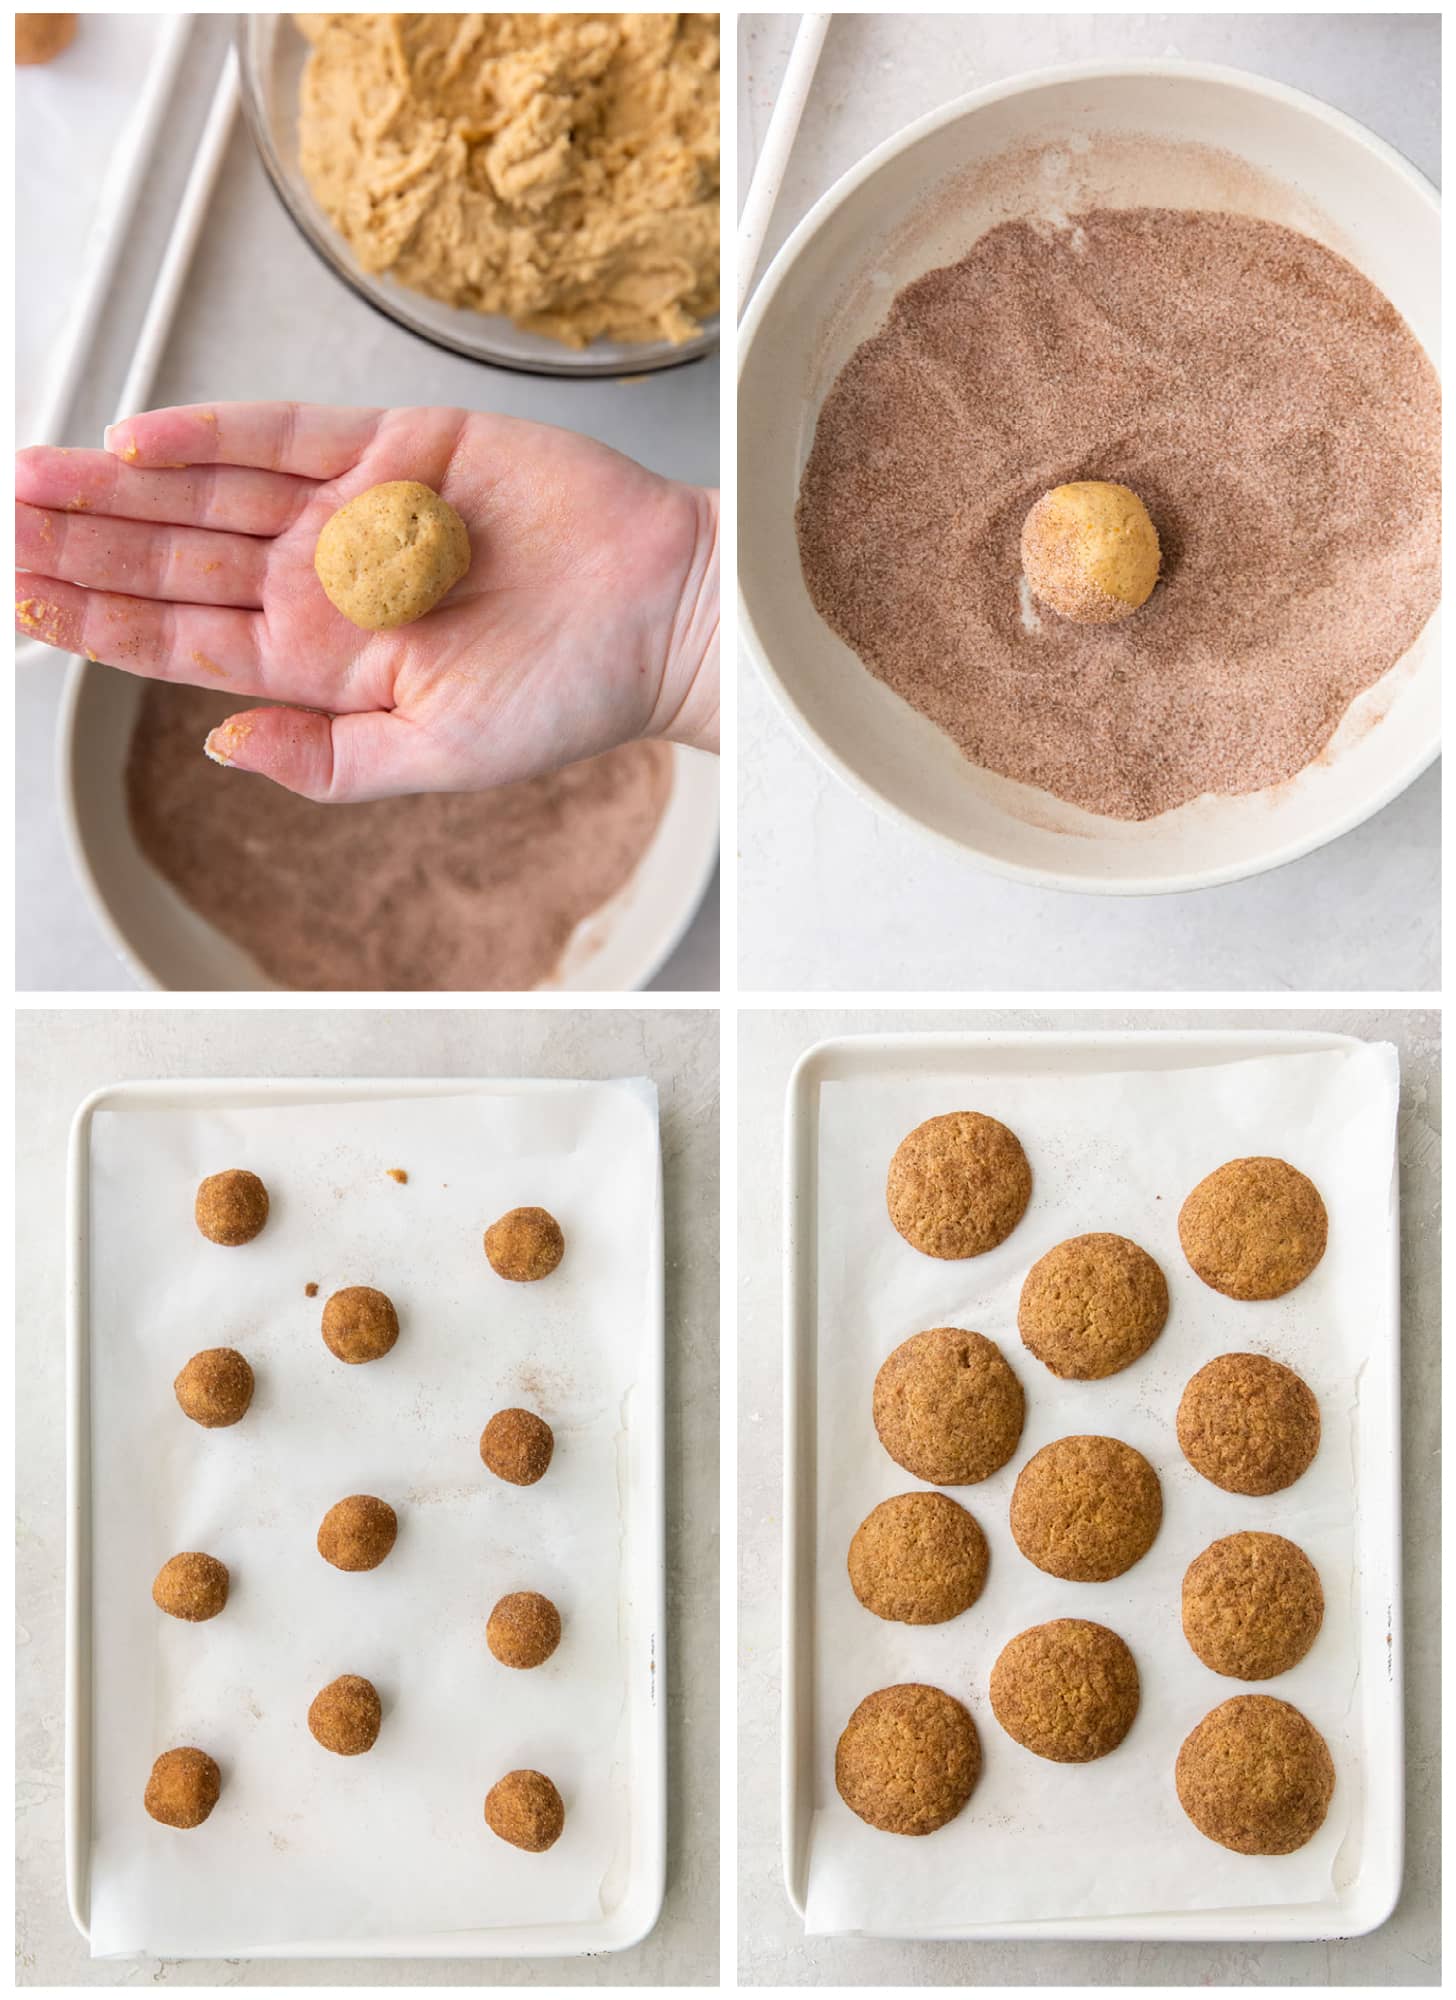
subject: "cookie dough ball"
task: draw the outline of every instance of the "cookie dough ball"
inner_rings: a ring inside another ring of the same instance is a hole
[[[1297,1850],[1311,1839],[1325,1819],[1335,1783],[1334,1765],[1323,1737],[1295,1707],[1267,1695],[1245,1695],[1231,1699],[1209,1713],[1184,1741],[1177,1758],[1175,1776],[1179,1800],[1192,1823],[1209,1839],[1242,1855],[1283,1855]]]
[[[369,1752],[379,1735],[382,1713],[380,1699],[372,1683],[361,1676],[345,1674],[332,1681],[316,1695],[308,1711],[308,1726],[316,1741],[327,1750],[343,1756],[352,1756]]]
[[[144,1803],[147,1814],[163,1825],[181,1829],[193,1829],[206,1821],[221,1795],[221,1769],[212,1757],[196,1747],[182,1747],[163,1752],[155,1761],[145,1789]]]
[[[1011,1233],[1026,1210],[1032,1187],[1031,1170],[1017,1136],[995,1119],[976,1112],[956,1112],[934,1117],[919,1125],[900,1143],[891,1161],[887,1182],[887,1202],[891,1223],[906,1241],[926,1255],[949,1260],[966,1259],[992,1250]]]
[[[1324,1600],[1318,1572],[1303,1551],[1283,1536],[1246,1530],[1215,1541],[1188,1567],[1182,1586],[1182,1625],[1190,1647],[1204,1664],[1221,1675],[1252,1681],[1271,1678],[1294,1667],[1309,1651],[1322,1625]]]
[[[981,1770],[981,1752],[975,1724],[963,1704],[941,1690],[924,1684],[900,1684],[875,1691],[859,1704],[838,1740],[835,1763],[836,1787],[847,1806],[869,1825],[887,1832],[910,1836],[931,1834],[956,1817],[968,1802]]]
[[[490,1651],[499,1662],[514,1669],[531,1669],[543,1664],[556,1651],[561,1635],[561,1618],[555,1605],[543,1595],[529,1590],[509,1594],[497,1602],[488,1619],[486,1637]]]
[[[489,1227],[484,1234],[485,1253],[494,1271],[503,1278],[517,1282],[537,1281],[551,1274],[558,1267],[564,1253],[564,1237],[559,1222],[544,1208],[528,1206],[509,1211]]]
[[[1086,1763],[1106,1755],[1122,1742],[1137,1715],[1140,1695],[1139,1677],[1132,1654],[1120,1636],[1103,1625],[1076,1619],[1057,1619],[1022,1632],[1002,1650],[990,1674],[990,1702],[998,1723],[1018,1744],[1046,1760],[1062,1763]]]
[[[233,1348],[221,1347],[201,1351],[192,1357],[174,1380],[174,1393],[184,1414],[205,1428],[229,1427],[240,1421],[249,1408],[254,1391],[254,1374],[248,1361]]]
[[[234,1247],[249,1243],[260,1233],[268,1220],[269,1200],[267,1189],[259,1177],[247,1170],[234,1169],[207,1176],[198,1187],[194,1210],[197,1227],[206,1238],[219,1245]]]
[[[17,66],[37,65],[51,61],[69,47],[75,36],[78,16],[71,14],[16,14],[15,19],[15,58]]]
[[[399,1323],[395,1307],[387,1295],[368,1286],[352,1286],[336,1292],[327,1300],[322,1317],[322,1334],[325,1343],[337,1359],[348,1364],[362,1364],[380,1358],[391,1350],[398,1338]]]
[[[954,1618],[974,1604],[984,1587],[989,1553],[981,1527],[963,1507],[943,1493],[914,1492],[887,1499],[872,1510],[853,1536],[848,1555],[849,1578],[856,1597],[864,1607],[882,1619],[916,1625],[938,1624]]]
[[[226,1565],[207,1553],[184,1552],[171,1557],[157,1574],[152,1587],[153,1601],[159,1609],[171,1616],[190,1622],[202,1622],[219,1615],[227,1603],[230,1577]]]
[[[1139,1452],[1115,1439],[1094,1435],[1078,1435],[1057,1440],[1036,1453],[1021,1470],[1013,1492],[1010,1514],[1012,1534],[1023,1554],[1040,1570],[1068,1581],[1107,1581],[1122,1574],[1144,1556],[1156,1537],[1162,1520],[1161,1487],[1155,1470]]]
[[[1263,1497],[1289,1487],[1303,1475],[1317,1454],[1321,1433],[1319,1405],[1305,1382],[1290,1369],[1260,1354],[1230,1353],[1215,1358],[1196,1373],[1185,1388],[1176,1417],[1177,1440],[1187,1459],[1207,1480],[1226,1491]]]
[[[317,1545],[320,1554],[334,1567],[351,1572],[372,1570],[385,1560],[393,1548],[397,1533],[397,1517],[394,1509],[381,1499],[368,1495],[352,1495],[338,1502],[326,1514],[318,1530]]]
[[[394,481],[370,488],[333,513],[318,537],[314,560],[316,574],[329,600],[354,626],[367,631],[395,629],[428,615],[470,568],[471,550],[464,522],[451,505],[425,485],[411,481]]]
[[[526,1768],[509,1772],[492,1787],[485,1800],[484,1815],[489,1828],[501,1839],[527,1852],[542,1852],[552,1847],[564,1828],[564,1806],[557,1788],[546,1775]]]
[[[1123,1370],[1147,1351],[1165,1326],[1169,1308],[1168,1288],[1161,1268],[1147,1252],[1121,1235],[1101,1233],[1079,1236],[1056,1245],[1033,1266],[1022,1287],[1017,1321],[1024,1344],[1053,1374],[1064,1379],[1098,1380]]]
[[[1323,1200],[1312,1182],[1296,1168],[1279,1159],[1259,1157],[1229,1161],[1198,1184],[1183,1204],[1178,1225],[1183,1251],[1195,1273],[1214,1290],[1243,1301],[1269,1300],[1284,1295],[1305,1280],[1321,1261],[1327,1244],[1328,1220]]]
[[[1052,488],[1036,502],[1023,522],[1020,559],[1027,583],[1039,603],[1072,622],[1103,624],[1126,620],[1148,600],[1157,582],[1161,558],[1158,535],[1146,508],[1134,492],[1117,482],[1079,481]]]
[[[549,1468],[554,1448],[554,1435],[549,1424],[537,1415],[524,1409],[510,1408],[496,1413],[488,1422],[481,1436],[479,1448],[483,1464],[498,1478],[515,1485],[531,1485],[540,1480]]]
[[[942,1327],[915,1334],[898,1346],[881,1366],[874,1385],[872,1408],[876,1432],[891,1458],[916,1477],[936,1486],[976,1484],[1000,1469],[1016,1451],[1024,1419],[1024,1398],[1021,1386],[995,1343],[977,1332]]]

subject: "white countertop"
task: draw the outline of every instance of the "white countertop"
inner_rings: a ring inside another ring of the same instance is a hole
[[[16,1554],[16,1978],[21,1985],[222,1985],[702,1985],[716,1982],[718,1966],[718,1018],[715,1011],[206,1010],[22,1011],[17,1028],[18,1218],[16,1380],[20,1409]],[[135,1077],[378,1076],[556,1076],[580,1078],[649,1074],[659,1088],[665,1195],[667,1316],[668,1884],[662,1919],[641,1946],[619,1954],[564,1960],[92,1961],[67,1912],[64,1877],[63,1701],[65,1534],[65,1175],[68,1128],[79,1101],[96,1087]]]
[[[799,1012],[745,1010],[740,1019],[738,1183],[739,1353],[738,1563],[739,1569],[739,1976],[744,1985],[1210,1986],[1434,1985],[1440,1980],[1440,1027],[1438,1014],[1338,1010],[1250,1013],[1006,1012],[912,1014],[818,1010]],[[913,1029],[1122,1029],[1148,1027],[1238,1028],[1255,1024],[1336,1032],[1395,1043],[1401,1060],[1400,1158],[1406,1799],[1405,1874],[1401,1900],[1390,1922],[1363,1939],[1308,1944],[930,1943],[807,1937],[783,1887],[779,1818],[782,1483],[782,1151],[785,1095],[793,1065],[806,1049],[827,1036]]]
[[[373,312],[315,259],[274,195],[239,115],[149,401],[153,407],[179,402],[278,397],[359,405],[440,403],[496,410],[582,430],[670,476],[707,484],[717,479],[719,362],[716,356],[635,381],[557,380],[506,373],[435,349]],[[89,255],[94,254],[95,177],[117,153],[145,66],[137,52],[153,33],[155,17],[84,17],[75,45],[51,68],[17,73],[18,152],[28,161],[17,231],[18,269],[60,274],[54,283],[22,285],[19,301],[17,441],[29,442],[42,398],[43,358],[65,324]],[[69,661],[53,652],[24,662],[16,689],[17,987],[24,992],[122,990],[136,983],[103,936],[77,879],[63,837],[55,769],[58,712]],[[219,15],[197,21],[95,343],[64,443],[90,445],[113,416],[156,268],[208,107],[233,19]],[[658,991],[715,990],[719,982],[717,876],[689,931],[651,985]],[[73,146],[61,137],[78,115],[86,130]]]
[[[1433,768],[1373,820],[1326,848],[1272,874],[1215,890],[1159,899],[1083,898],[1005,882],[863,805],[819,763],[781,716],[750,661],[740,661],[738,738],[739,976],[746,990],[1221,991],[1225,990],[1420,991],[1439,985],[1439,770]],[[1440,179],[1440,20],[1438,15],[1011,15],[835,15],[763,252],[766,265],[810,205],[872,147],[947,99],[1023,71],[1094,58],[1175,56],[1245,67],[1309,91],[1371,127],[1434,181]],[[739,197],[742,201],[797,24],[797,15],[746,15],[740,23]]]

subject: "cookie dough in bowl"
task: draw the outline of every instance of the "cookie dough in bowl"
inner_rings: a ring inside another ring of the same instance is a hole
[[[316,544],[314,568],[329,601],[355,626],[366,631],[397,629],[425,617],[470,570],[471,552],[467,529],[455,509],[431,489],[415,481],[390,481],[365,490],[336,511],[325,524]]]

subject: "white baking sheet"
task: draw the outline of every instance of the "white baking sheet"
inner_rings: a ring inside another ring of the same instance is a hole
[[[1358,1509],[1388,1521],[1389,1497],[1358,1447],[1362,1375],[1393,1343],[1395,1056],[1390,1047],[1349,1044],[1327,1052],[1110,1074],[980,1073],[968,1053],[963,1076],[896,1074],[889,1044],[882,1075],[820,1085],[817,1162],[816,1545],[813,1639],[814,1777],[805,1905],[807,1930],[914,1936],[1025,1920],[1130,1917],[1329,1902],[1337,1872],[1347,1879],[1369,1832],[1357,1693],[1370,1620],[1387,1633],[1387,1601],[1362,1589]],[[983,1484],[955,1491],[985,1529],[992,1553],[987,1588],[972,1611],[944,1626],[914,1630],[875,1619],[855,1601],[844,1558],[856,1525],[883,1498],[917,1485],[881,1449],[871,1422],[871,1387],[880,1361],[907,1335],[937,1324],[966,1325],[998,1340],[1027,1391],[1027,1425],[1012,1463]],[[1327,1737],[1338,1773],[1334,1802],[1320,1834],[1295,1856],[1237,1857],[1203,1838],[1183,1814],[1172,1783],[1174,1759],[1185,1734],[1219,1702],[1251,1690],[1293,1701]],[[1051,1439],[1082,1430],[1117,1435],[1146,1454],[1162,1479],[1165,1520],[1151,1552],[1123,1577],[1106,1584],[1067,1584],[1042,1574],[1017,1551],[1006,1518],[1016,1474]],[[929,1839],[904,1840],[866,1827],[839,1801],[832,1778],[835,1741],[857,1702],[875,1687],[925,1679],[967,1702],[982,1738],[984,1773],[963,1815]],[[1032,1262],[1061,1238],[1099,1229],[1128,1234],[1160,1259],[1173,1304],[1165,1333],[1136,1366],[1099,1384],[1061,1384],[1022,1347],[1015,1326],[1020,1284]],[[1087,1766],[1054,1766],[1013,1744],[991,1715],[985,1689],[996,1653],[1019,1630],[1055,1616],[1090,1617],[1119,1631],[1135,1652],[1143,1689],[1138,1721],[1118,1751]],[[884,1210],[884,1174],[896,1143],[923,1117],[971,1107],[1005,1119],[1023,1140],[1036,1177],[1030,1210],[1005,1244],[981,1259],[947,1264],[918,1255],[891,1228]],[[1195,1658],[1180,1633],[1180,1584],[1185,1567],[1211,1540],[1244,1527],[1282,1532],[1306,1549],[1322,1574],[1327,1617],[1315,1647],[1294,1671],[1256,1687],[1214,1675]],[[1283,1300],[1253,1305],[1225,1299],[1194,1278],[1177,1246],[1177,1209],[1198,1178],[1229,1158],[1263,1152],[1287,1157],[1314,1177],[1330,1210],[1330,1247],[1315,1275]],[[1270,1353],[1299,1371],[1320,1399],[1324,1438],[1314,1466],[1292,1489],[1264,1500],[1224,1494],[1194,1473],[1178,1450],[1173,1422],[1182,1385],[1215,1354],[1243,1349]]]
[[[589,1923],[620,1904],[653,1791],[633,1788],[652,1758],[633,1736],[632,1684],[650,1676],[655,1633],[626,1588],[631,1512],[629,1430],[657,1379],[659,1180],[654,1086],[637,1081],[464,1088],[460,1095],[254,1109],[98,1109],[89,1130],[91,1670],[90,1923],[93,1954],[211,1955],[446,1933]],[[490,1783],[516,1765],[547,1770],[566,1800],[566,1832],[546,1856],[523,1855],[489,1833],[481,1809]],[[181,1416],[170,1385],[192,1351],[234,1344],[254,1364],[258,1391],[241,1424],[209,1433]],[[178,1833],[147,1818],[141,1796],[155,1754],[184,1742],[207,1748],[223,1768],[222,1800],[202,1829]],[[481,1229],[507,1207],[544,1204],[563,1222],[568,1254],[549,1281],[519,1286],[494,1278],[482,1254]],[[347,1283],[378,1285],[396,1301],[403,1331],[389,1357],[356,1369],[334,1361],[318,1333],[323,1301]],[[388,1498],[401,1519],[396,1548],[376,1572],[344,1575],[318,1557],[314,1534],[329,1505],[358,1490]],[[553,1660],[528,1674],[500,1667],[483,1641],[489,1606],[513,1588],[540,1588],[561,1607],[565,1635]],[[357,1760],[330,1756],[308,1734],[305,1714],[315,1692],[341,1672],[361,1672],[379,1685],[386,1713],[377,1747]],[[202,1175],[230,1165],[254,1168],[270,1189],[266,1232],[240,1249],[213,1247],[194,1229],[191,1200]],[[491,1412],[516,1402],[541,1411],[557,1435],[552,1469],[538,1486],[516,1490],[485,1473],[477,1440]],[[149,1585],[163,1559],[188,1547],[216,1553],[233,1572],[228,1608],[195,1628],[156,1612]]]

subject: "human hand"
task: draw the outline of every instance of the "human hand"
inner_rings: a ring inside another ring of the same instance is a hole
[[[523,779],[648,735],[716,749],[718,714],[717,495],[664,479],[592,440],[545,425],[450,409],[371,411],[261,402],[158,410],[111,426],[102,452],[37,447],[17,455],[17,628],[25,634],[149,678],[188,682],[276,704],[235,715],[208,736],[208,754],[315,799],[346,802],[421,791],[473,791]],[[327,599],[312,568],[317,535],[337,507],[372,485],[413,478],[441,493],[467,523],[473,567],[438,608],[413,625],[370,634],[356,629]]]

